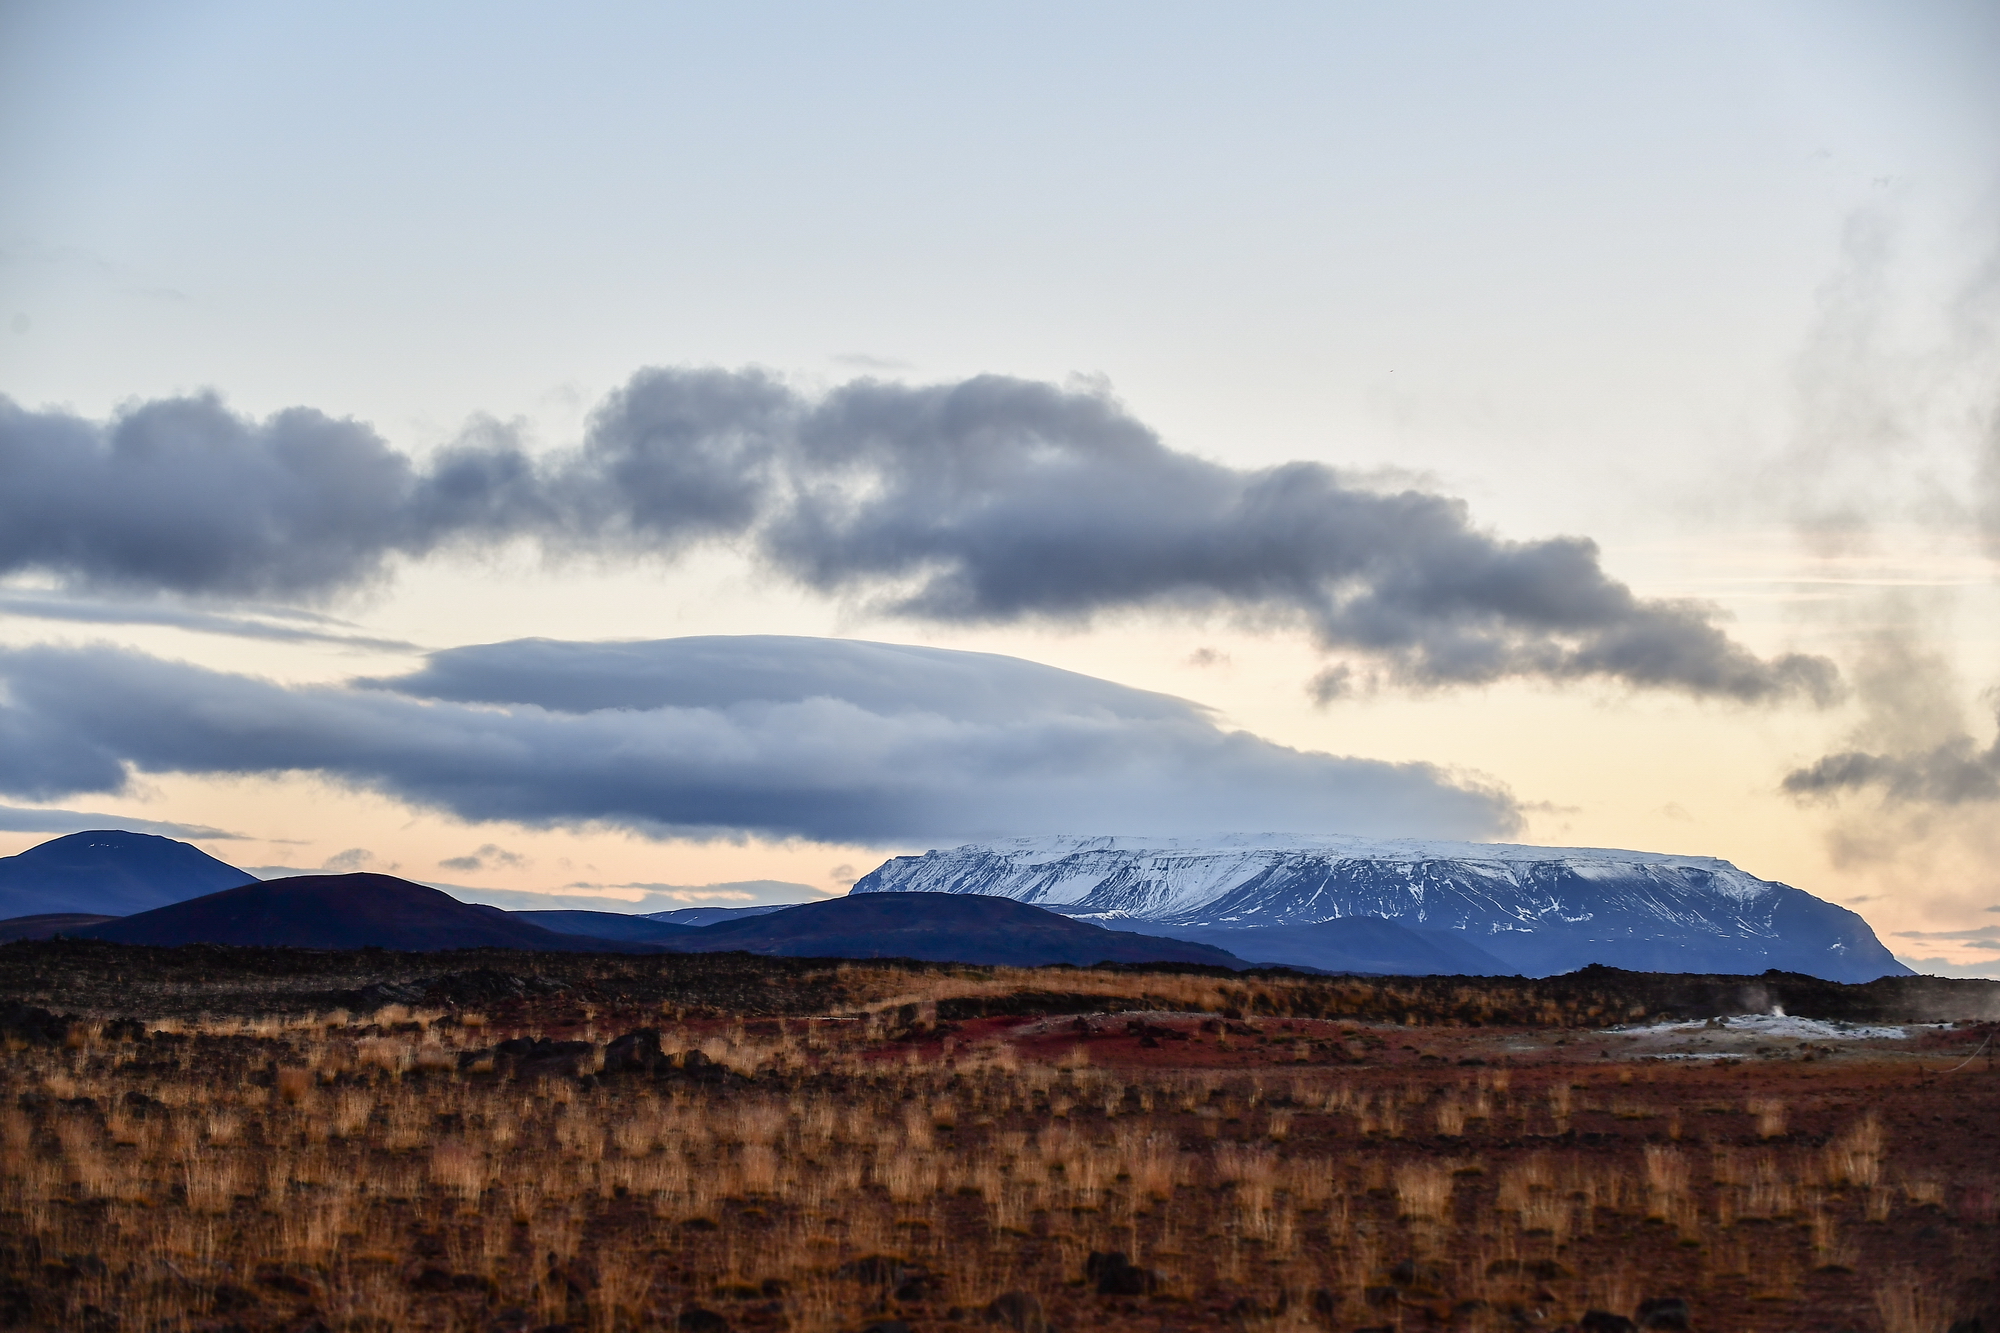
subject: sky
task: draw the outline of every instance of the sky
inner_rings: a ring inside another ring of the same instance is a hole
[[[1929,972],[2000,975],[2000,17],[1984,3],[1087,5],[0,3],[0,854],[103,824],[174,834],[254,870],[385,869],[491,902],[665,907],[837,894],[889,855],[1031,833],[1339,832],[1712,854],[1859,910],[1902,958]]]

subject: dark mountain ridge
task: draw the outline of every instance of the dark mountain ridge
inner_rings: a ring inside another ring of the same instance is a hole
[[[671,945],[696,933],[699,928],[660,920],[654,917],[605,911],[562,909],[534,909],[508,912],[511,917],[559,934],[611,940],[639,941]]]
[[[59,935],[76,936],[85,928],[119,920],[116,916],[82,913],[46,913],[0,920],[0,942],[50,939]]]
[[[945,894],[896,894],[778,907],[675,909],[673,919],[598,911],[542,910],[515,912],[460,901],[445,892],[390,875],[371,873],[301,875],[260,881],[183,843],[148,835],[104,831],[55,839],[8,861],[34,878],[61,907],[0,920],[0,939],[66,936],[117,943],[170,947],[195,944],[328,950],[380,948],[411,952],[487,948],[556,952],[744,951],[766,955],[913,959],[1036,966],[1048,963],[1177,962],[1241,968],[1242,959],[1202,943],[1116,931],[1008,900]],[[79,910],[77,901],[119,904],[125,912]]]
[[[463,903],[440,891],[386,874],[305,875],[259,882],[159,908],[76,932],[79,936],[120,943],[153,945],[214,944],[332,949],[379,948],[412,951],[488,948],[575,952],[658,952],[661,946],[629,940],[612,940],[557,933],[494,908]]]
[[[703,927],[673,947],[698,952],[741,950],[757,954],[796,957],[894,958],[1032,967],[1058,963],[1085,965],[1100,962],[1181,962],[1241,969],[1245,962],[1221,949],[1197,943],[1111,930],[1007,899],[954,894],[908,893],[837,898]]]

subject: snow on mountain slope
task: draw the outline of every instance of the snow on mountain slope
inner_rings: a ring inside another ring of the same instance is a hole
[[[1656,971],[1755,972],[1774,967],[1851,982],[1905,972],[1858,915],[1786,885],[1757,878],[1718,858],[1600,849],[1283,835],[1221,835],[1205,838],[1049,837],[1008,840],[891,859],[856,884],[854,892],[931,890],[1008,897],[1102,923],[1144,921],[1162,930],[1303,924],[1353,916],[1378,916],[1413,928],[1451,930],[1529,975],[1567,971],[1593,962]]]

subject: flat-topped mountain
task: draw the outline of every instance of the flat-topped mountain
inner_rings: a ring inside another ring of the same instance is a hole
[[[13,856],[0,858],[0,919],[37,915],[70,914],[124,916],[253,882],[257,877],[210,856],[194,846],[165,837],[114,830],[96,830],[58,837]]]
[[[1374,916],[1420,932],[1448,932],[1524,975],[1549,975],[1597,963],[1635,970],[1712,973],[1784,969],[1847,982],[1906,973],[1859,915],[1787,885],[1756,878],[1721,859],[1602,849],[1325,837],[1226,835],[1208,838],[1045,837],[975,844],[892,859],[856,883],[855,894],[921,891],[1005,897],[1096,922],[1202,940],[1256,961],[1282,961],[1267,944],[1280,936],[1239,932]]]

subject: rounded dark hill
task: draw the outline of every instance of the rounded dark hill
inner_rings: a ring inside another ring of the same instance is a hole
[[[0,920],[0,943],[18,940],[44,940],[60,935],[77,935],[86,928],[117,920],[115,916],[81,913],[31,914],[33,915]]]
[[[1010,899],[950,893],[892,892],[849,896],[709,926],[674,942],[677,949],[702,952],[732,950],[788,957],[905,958],[927,961],[1020,966],[1058,964],[1180,962],[1242,969],[1247,964],[1230,953],[1203,944],[1109,930]]]
[[[698,927],[661,921],[644,916],[604,911],[565,909],[536,909],[507,912],[509,917],[564,935],[593,937],[597,939],[635,941],[677,945],[696,933]]]
[[[164,946],[200,943],[338,949],[376,947],[406,951],[493,948],[568,952],[657,951],[658,946],[561,934],[516,919],[498,909],[463,903],[438,890],[382,873],[300,876],[259,882],[156,909],[77,933],[112,942]]]
[[[116,830],[97,830],[61,836],[0,861],[0,918],[56,914],[126,916],[254,882],[255,876],[210,856],[190,844],[159,836]]]

